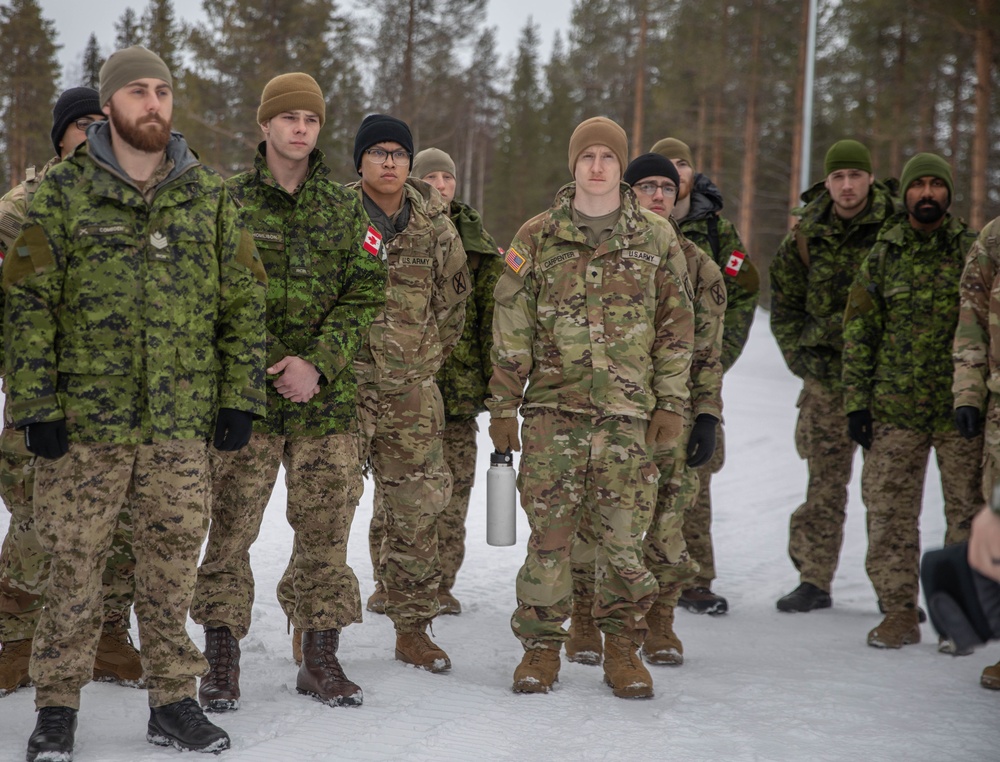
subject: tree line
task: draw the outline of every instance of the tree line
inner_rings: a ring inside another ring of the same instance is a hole
[[[0,36],[6,43],[0,66],[1,188],[21,180],[26,165],[44,163],[52,152],[48,137],[52,104],[62,87],[96,83],[106,53],[140,43],[159,53],[175,74],[175,123],[204,162],[227,176],[249,168],[260,134],[254,119],[263,85],[276,73],[299,70],[311,73],[325,90],[329,106],[320,144],[338,180],[356,179],[350,156],[356,127],[367,112],[390,112],[411,124],[417,149],[434,145],[450,153],[458,166],[459,196],[478,208],[498,241],[508,242],[523,221],[547,207],[557,188],[571,179],[567,165],[568,140],[573,127],[584,118],[604,114],[626,127],[634,156],[668,135],[691,145],[697,170],[710,176],[726,197],[724,214],[737,224],[750,253],[764,268],[789,226],[789,209],[797,203],[809,0],[575,0],[568,24],[544,55],[538,26],[526,19],[512,55],[500,55],[495,29],[486,26],[486,0],[371,0],[363,22],[331,0],[202,0],[203,19],[190,24],[177,20],[171,0],[152,0],[139,12],[128,8],[110,29],[93,30],[76,72],[61,80],[54,22],[43,17],[37,0],[11,0],[0,6]],[[1000,98],[995,97],[1000,64],[1000,1],[991,0],[820,0],[810,179],[820,181],[825,148],[842,137],[860,138],[872,151],[877,176],[897,176],[906,160],[917,151],[939,152],[953,164],[956,193],[951,210],[977,228],[1000,212]]]

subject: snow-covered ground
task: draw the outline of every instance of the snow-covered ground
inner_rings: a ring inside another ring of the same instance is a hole
[[[865,634],[880,621],[875,596],[864,572],[864,510],[859,498],[857,461],[844,546],[831,609],[807,614],[780,614],[774,601],[799,583],[786,553],[788,516],[802,499],[807,474],[792,445],[798,382],[786,371],[761,311],[745,353],[726,381],[727,466],[714,482],[717,591],[729,597],[731,614],[715,618],[678,612],[676,628],[685,645],[685,665],[653,668],[656,697],[647,701],[618,700],[602,682],[602,668],[564,663],[555,692],[547,695],[514,695],[509,684],[522,650],[508,627],[514,600],[514,576],[522,560],[528,524],[520,516],[517,547],[493,548],[485,543],[485,475],[489,442],[482,419],[480,475],[470,508],[467,556],[455,590],[466,611],[436,620],[433,638],[451,655],[451,673],[434,676],[393,661],[393,627],[387,618],[370,614],[343,633],[340,655],[348,675],[365,689],[362,708],[330,708],[297,693],[286,623],[273,592],[289,555],[291,535],[284,518],[284,488],[276,489],[252,557],[258,585],[253,628],[243,644],[241,710],[215,718],[232,735],[233,747],[223,758],[231,762],[301,760],[574,760],[838,761],[1000,760],[1000,695],[978,686],[980,670],[1000,659],[1000,646],[993,644],[961,659],[939,654],[931,625],[922,627],[923,643],[894,652],[867,648]],[[75,759],[108,762],[173,759],[178,753],[145,742],[146,693],[102,683],[84,689]],[[21,761],[34,718],[31,688],[0,699],[0,762]],[[354,522],[349,556],[366,600],[373,587],[366,537],[371,510],[370,482]],[[922,522],[925,547],[940,546],[943,536],[942,502],[936,468],[930,465]],[[5,530],[9,514],[0,510],[0,531]],[[204,643],[200,630],[191,624],[194,641]]]

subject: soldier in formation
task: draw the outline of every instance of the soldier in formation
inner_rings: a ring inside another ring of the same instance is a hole
[[[27,449],[37,456],[34,501],[36,530],[43,548],[51,557],[46,603],[35,633],[30,667],[39,717],[28,743],[27,759],[72,757],[81,689],[91,679],[102,615],[101,574],[117,520],[128,496],[133,517],[133,549],[136,557],[135,602],[150,709],[147,738],[151,743],[203,751],[228,749],[229,735],[207,720],[196,700],[196,680],[208,665],[185,631],[210,508],[209,441],[219,450],[237,450],[249,441],[253,419],[264,414],[264,272],[249,236],[242,230],[220,176],[200,164],[179,134],[171,132],[173,97],[171,72],[159,57],[142,47],[115,52],[100,69],[100,102],[110,121],[88,127],[87,145],[51,169],[34,196],[27,221],[4,264],[6,368],[11,422],[24,431]]]

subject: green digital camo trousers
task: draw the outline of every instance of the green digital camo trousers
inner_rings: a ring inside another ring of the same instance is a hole
[[[645,615],[653,603],[659,587],[654,576],[643,564],[642,538],[652,518],[659,474],[644,443],[647,420],[621,416],[595,416],[544,409],[529,409],[524,417],[518,486],[522,506],[531,526],[525,562],[517,574],[516,591],[518,606],[510,620],[513,631],[525,648],[557,646],[569,636],[561,625],[571,614],[573,588],[571,551],[581,521],[587,513],[596,537],[594,618],[601,630],[642,642],[647,630]]]
[[[245,638],[250,627],[255,590],[249,552],[259,533],[263,517],[279,473],[279,466],[284,466],[287,494],[286,517],[295,534],[290,561],[278,586],[278,601],[294,626],[305,631],[340,629],[361,620],[360,597],[357,579],[347,560],[347,546],[351,524],[362,489],[355,434],[294,438],[255,432],[247,446],[236,452],[212,452],[212,521],[204,556],[198,574],[191,615],[195,622],[210,627],[226,626],[237,639]]]
[[[842,394],[831,391],[814,379],[807,378],[798,400],[799,414],[795,434],[795,442],[799,456],[808,462],[808,483],[805,502],[794,511],[790,519],[789,556],[800,574],[800,582],[809,583],[825,591],[830,592],[842,544],[849,484],[851,477],[854,453],[857,446],[849,436]]]
[[[44,603],[44,595],[49,573],[49,557],[42,549],[34,527],[32,500],[35,467],[34,458],[24,446],[24,432],[5,428],[0,435],[0,497],[12,515],[6,536],[0,549],[0,643],[32,638]],[[127,507],[119,516],[103,574],[104,623],[107,629],[128,629],[134,589],[131,514]]]
[[[159,706],[195,696],[196,678],[207,671],[207,662],[187,634],[186,623],[196,578],[198,559],[208,524],[210,497],[208,449],[202,440],[173,440],[149,445],[71,444],[67,454],[55,461],[38,458],[34,496],[36,530],[43,548],[51,554],[50,579],[45,605],[35,635],[29,672],[36,685],[36,707],[63,706],[79,708],[81,689],[91,678],[101,627],[101,573],[120,511],[128,498],[133,514],[133,548],[135,552],[135,607],[141,645],[141,660],[151,706]]]
[[[690,478],[697,479],[698,485],[695,499],[686,504],[683,520],[684,526],[683,532],[688,552],[700,570],[692,581],[690,587],[710,587],[716,575],[711,529],[712,519],[711,486],[712,475],[721,471],[725,460],[725,445],[724,428],[721,423],[716,426],[716,448],[709,462],[698,468]],[[685,468],[686,472],[693,471]]]
[[[642,543],[644,564],[657,580],[659,592],[656,599],[675,607],[682,590],[689,586],[698,570],[686,547],[686,518],[694,503],[698,491],[699,469],[689,469],[685,466],[687,441],[691,430],[687,425],[684,434],[673,447],[657,447],[654,451],[654,459],[659,471],[654,513]],[[595,595],[595,563],[597,555],[597,545],[593,530],[592,512],[588,511],[582,515],[571,552],[574,596],[590,597]]]
[[[442,399],[435,378],[431,377],[404,391],[380,391],[367,384],[359,389],[360,459],[372,473],[375,485],[373,524],[369,533],[370,540],[381,545],[371,548],[373,565],[387,592],[386,612],[398,631],[421,629],[438,613],[437,595],[442,574],[438,554],[437,517],[451,498],[452,480],[444,459],[442,440],[444,416]]]
[[[965,440],[958,432],[928,434],[876,422],[873,428],[873,444],[866,456],[862,472],[862,495],[867,511],[868,547],[865,570],[886,613],[916,609],[919,584],[920,541],[919,522],[928,456],[933,446],[941,476],[946,524],[945,545],[968,540],[972,516],[982,507],[981,461],[983,437]]]

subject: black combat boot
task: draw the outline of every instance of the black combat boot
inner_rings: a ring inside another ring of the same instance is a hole
[[[696,586],[683,591],[678,602],[679,606],[695,614],[722,615],[728,613],[728,602],[724,597],[713,592],[710,588],[703,586]]]
[[[205,627],[206,645],[204,653],[210,667],[209,673],[202,677],[199,688],[199,701],[207,711],[222,712],[239,709],[240,691],[239,683],[240,671],[240,649],[239,642],[231,633],[229,627]]]
[[[828,608],[832,606],[832,599],[829,593],[810,583],[803,582],[795,590],[779,599],[777,603],[778,610],[784,612],[807,612],[815,609]]]
[[[147,729],[147,741],[158,746],[172,746],[180,750],[186,750],[217,753],[230,747],[230,738],[226,732],[209,721],[196,701],[190,697],[161,707],[150,707],[150,717]]]
[[[50,760],[71,761],[77,724],[77,710],[66,707],[44,707],[39,709],[36,725],[29,739],[26,757],[27,762]]]
[[[339,645],[339,631],[335,629],[321,631],[302,631],[302,654],[303,660],[297,676],[296,688],[299,693],[312,696],[331,706],[361,706],[363,702],[363,693],[360,687],[347,678],[337,657],[337,652]]]

